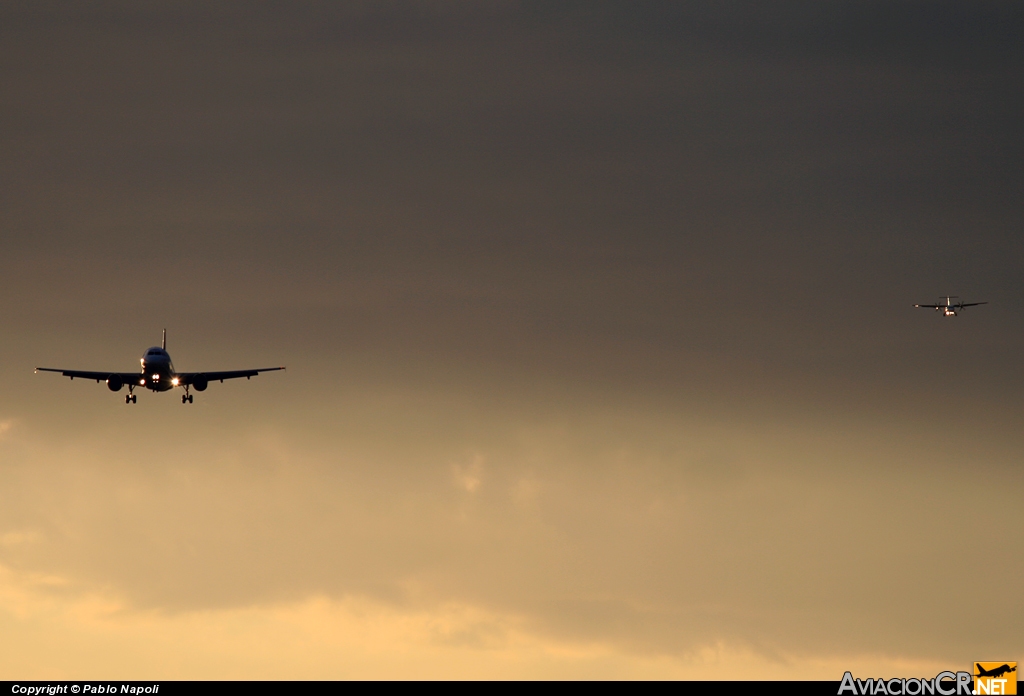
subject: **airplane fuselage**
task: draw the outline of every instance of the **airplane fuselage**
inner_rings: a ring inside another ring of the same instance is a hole
[[[953,297],[946,297],[945,306],[936,307],[937,311],[941,311],[945,317],[958,316],[956,311],[959,307],[958,304],[952,302]]]
[[[169,391],[178,385],[176,374],[170,357],[166,350],[160,347],[150,347],[140,360],[142,369],[138,385],[155,392]]]

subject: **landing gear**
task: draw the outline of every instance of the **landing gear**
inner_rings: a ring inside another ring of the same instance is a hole
[[[193,403],[193,395],[188,393],[188,388],[186,385],[185,390],[185,394],[181,396],[183,404],[188,403],[190,404]]]
[[[127,404],[131,403],[132,404],[137,403],[137,396],[130,393],[125,396],[125,403]]]

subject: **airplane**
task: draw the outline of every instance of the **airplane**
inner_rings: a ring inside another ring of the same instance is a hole
[[[946,296],[944,304],[915,304],[914,308],[932,308],[938,311],[942,311],[944,316],[948,317],[953,316],[957,316],[957,311],[966,307],[988,304],[988,302],[964,303],[963,302],[953,303],[952,299],[959,299],[959,296]]]
[[[990,677],[997,678],[1001,677],[1005,674],[1016,671],[1016,665],[1012,667],[1005,663],[1002,665],[990,670],[986,670],[977,665],[978,673],[973,676],[984,677]]]
[[[93,379],[97,382],[105,381],[110,391],[117,392],[127,385],[128,393],[125,397],[125,403],[137,403],[137,395],[132,394],[136,387],[143,387],[155,392],[165,392],[177,387],[183,388],[182,403],[193,403],[193,395],[189,393],[190,388],[200,392],[205,391],[210,382],[244,377],[248,379],[263,372],[284,370],[285,366],[245,370],[196,373],[176,372],[166,349],[166,329],[164,329],[161,347],[148,348],[141,359],[141,372],[96,372],[37,367],[35,371],[57,372],[72,379],[76,378]]]

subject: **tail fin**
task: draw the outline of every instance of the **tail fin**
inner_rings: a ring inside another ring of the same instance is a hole
[[[162,345],[162,349],[166,350],[166,329],[163,329]]]

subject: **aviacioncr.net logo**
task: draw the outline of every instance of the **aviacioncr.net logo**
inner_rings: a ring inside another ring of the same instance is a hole
[[[991,695],[1009,696],[1017,694],[1017,662],[974,662],[974,670],[975,686],[973,694],[978,695]]]
[[[959,672],[943,671],[931,679],[917,678],[895,678],[891,679],[871,678],[864,680],[854,678],[848,670],[843,676],[837,696],[848,694],[855,696],[972,696],[971,673],[964,671]]]

